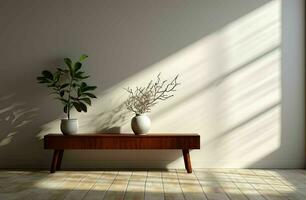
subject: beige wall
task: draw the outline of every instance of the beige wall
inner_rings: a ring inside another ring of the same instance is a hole
[[[59,119],[63,117],[60,104],[52,100],[46,89],[36,83],[35,78],[43,69],[52,69],[63,64],[62,58],[67,56],[76,58],[84,52],[90,56],[86,66],[88,72],[91,76],[91,83],[98,86],[97,99],[87,114],[72,113],[80,121],[80,132],[114,131],[131,132],[129,125],[130,116],[121,105],[126,97],[123,87],[141,85],[152,79],[161,71],[163,78],[170,78],[178,74],[181,83],[175,97],[154,107],[150,116],[152,120],[152,132],[196,132],[201,134],[201,150],[191,152],[194,167],[302,167],[304,162],[304,129],[303,80],[304,68],[302,0],[284,0],[282,5],[281,0],[230,0],[176,1],[169,0],[151,1],[134,0],[130,1],[93,1],[62,1],[58,0],[42,1],[25,1],[1,0],[0,15],[0,53],[1,57],[0,116],[0,167],[20,168],[25,167],[48,167],[52,152],[43,150],[41,136],[51,132],[59,132]],[[89,167],[98,168],[121,167],[155,167],[182,168],[183,164],[180,151],[158,151],[67,151],[64,156],[63,167]]]

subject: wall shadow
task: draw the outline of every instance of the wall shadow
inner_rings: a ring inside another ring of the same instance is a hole
[[[0,99],[0,128],[1,126],[0,135],[0,147],[4,146],[8,144],[13,140],[16,135],[21,133],[26,127],[29,123],[33,123],[33,119],[34,121],[36,116],[37,118],[36,111],[39,109],[35,108],[31,108],[33,109],[27,107],[26,103],[18,102],[20,103],[14,102],[14,94],[10,94],[12,95],[2,96]]]
[[[87,115],[73,112],[74,117],[80,119],[80,129],[82,133],[99,132],[121,132],[126,133],[131,132],[129,121],[132,115],[126,112],[122,103],[126,96],[121,88],[146,83],[159,71],[163,72],[167,78],[179,73],[184,82],[175,99],[157,106],[151,114],[153,123],[152,132],[199,132],[202,136],[201,146],[206,149],[193,153],[195,160],[212,159],[211,151],[216,160],[225,157],[223,144],[227,142],[224,138],[228,137],[231,127],[239,127],[240,118],[227,124],[229,116],[240,112],[231,110],[225,100],[241,93],[230,89],[240,88],[234,82],[243,78],[256,82],[271,71],[261,71],[266,68],[273,71],[278,64],[269,63],[259,64],[266,59],[277,60],[280,43],[270,31],[279,25],[278,17],[271,18],[267,5],[272,2],[267,0],[234,3],[222,2],[206,2],[170,4],[166,2],[155,4],[138,2],[137,6],[130,4],[104,1],[86,4],[80,1],[72,5],[58,2],[36,2],[23,11],[19,6],[13,9],[21,12],[10,25],[6,25],[0,40],[4,45],[13,40],[12,48],[1,52],[4,56],[3,65],[8,74],[4,79],[8,86],[3,88],[3,94],[17,93],[16,98],[10,102],[26,102],[27,108],[38,108],[35,123],[28,124],[8,143],[0,149],[0,157],[8,161],[0,164],[1,168],[20,167],[48,167],[52,152],[43,150],[41,139],[46,133],[59,133],[59,119],[62,114],[60,104],[51,100],[44,88],[36,84],[35,77],[47,66],[54,66],[64,63],[57,58],[73,55],[77,56],[85,51],[90,56],[87,68],[93,84],[98,86],[98,100],[94,102]],[[171,166],[183,166],[181,151],[111,151],[66,151],[63,163],[64,168],[70,168],[74,166],[95,168],[122,167],[142,167],[165,168]],[[266,95],[261,88],[271,83],[254,88],[261,92],[246,91],[244,95],[259,97]],[[15,31],[17,25],[22,24],[25,19],[29,22],[22,35]],[[262,107],[250,111],[249,117],[270,105],[271,101],[263,103]],[[14,3],[5,3],[3,12],[9,17],[13,15],[5,11],[14,8]],[[75,14],[81,9],[89,14],[81,17]],[[257,80],[252,79],[251,73],[261,74]],[[40,31],[36,38],[31,37],[32,31]],[[237,109],[237,102],[230,100],[231,105]],[[27,147],[27,151],[20,152],[19,147]],[[13,59],[12,55],[21,56],[20,60]],[[29,45],[32,50],[31,56],[27,53]],[[4,24],[6,17],[0,20],[0,26]],[[249,32],[243,32],[247,27],[251,28]],[[61,30],[66,34],[59,34],[57,30]],[[254,13],[262,9],[266,12]],[[259,26],[249,27],[251,23]],[[80,23],[85,29],[80,30]],[[50,18],[52,12],[55,18]],[[212,115],[212,120],[206,115]],[[4,124],[0,129],[8,126]],[[235,132],[235,139],[239,137]],[[23,40],[18,38],[28,38]]]

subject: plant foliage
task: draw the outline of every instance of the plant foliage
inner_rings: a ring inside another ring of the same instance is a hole
[[[78,61],[74,62],[69,58],[63,58],[66,65],[64,68],[58,67],[55,72],[51,72],[47,70],[42,71],[41,76],[38,76],[37,79],[38,83],[44,84],[53,91],[50,94],[56,95],[55,99],[59,100],[63,105],[63,110],[67,115],[70,120],[70,112],[73,107],[79,112],[87,112],[87,105],[91,105],[91,98],[98,98],[91,92],[98,87],[88,85],[84,80],[90,77],[82,70],[82,62],[89,57],[86,55],[82,55]]]

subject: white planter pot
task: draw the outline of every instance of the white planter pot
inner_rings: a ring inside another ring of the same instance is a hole
[[[61,119],[61,123],[60,128],[63,134],[66,135],[70,135],[77,134],[78,128],[78,120],[76,119]]]
[[[147,134],[150,129],[151,125],[151,121],[149,117],[147,115],[143,114],[138,114],[132,118],[131,123],[131,127],[133,131],[136,135]]]

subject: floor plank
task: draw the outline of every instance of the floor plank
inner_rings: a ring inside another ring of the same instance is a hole
[[[145,200],[164,200],[164,190],[162,180],[161,172],[157,171],[149,171],[147,175],[146,185],[145,192]]]
[[[106,193],[114,181],[118,173],[119,172],[110,172],[108,171],[103,173],[100,178],[99,177],[97,181],[95,184],[86,195],[84,198],[84,200],[99,200],[103,199]]]
[[[199,199],[210,200],[306,200],[306,170],[277,170],[269,169],[265,170],[255,169],[195,169],[193,173],[189,174],[182,170],[156,171],[60,171],[51,175],[48,171],[14,171],[4,170],[0,171],[0,199],[11,200],[31,200],[33,199],[46,200],[54,199],[59,200],[66,199],[103,200],[126,200],[130,199],[137,200],[195,200]]]
[[[37,199],[45,200],[52,199],[56,197],[61,195],[64,191],[62,188],[63,185],[66,184],[66,180],[71,174],[68,172],[57,172],[59,173],[51,174],[46,174],[46,175],[42,180],[35,183],[34,188],[30,191],[32,192],[23,199],[33,199],[34,196]],[[79,174],[79,176],[84,176],[83,174]]]
[[[112,184],[106,193],[103,199],[112,200],[120,200],[124,198],[125,192],[128,185],[129,179],[132,173],[133,172],[127,171],[119,171],[119,172],[117,175],[117,176]]]
[[[186,173],[186,171],[184,170],[177,170],[177,173],[180,185],[182,189],[184,196],[186,200],[207,200],[207,199],[201,186],[196,176],[195,177],[195,173]]]
[[[45,178],[48,173],[36,171],[37,172],[21,172],[23,173],[8,172],[7,177],[7,178],[1,179],[0,184],[0,199],[8,199],[6,200],[13,199],[28,199],[25,197],[29,196],[33,196],[29,194],[31,194],[33,190],[32,183],[35,182],[39,181]],[[2,178],[5,177],[1,175]],[[9,175],[11,178],[8,177]]]
[[[170,170],[172,171],[162,172],[162,180],[164,188],[164,198],[167,200],[185,200],[184,195],[178,180],[178,176],[177,175],[176,170]]]
[[[147,171],[133,171],[128,183],[128,186],[125,193],[124,200],[142,200],[145,198],[144,191],[145,193],[147,175]]]
[[[87,172],[85,176],[81,179],[71,192],[70,192],[66,195],[65,200],[80,200],[84,199],[85,195],[87,194],[96,183],[101,176],[103,174],[96,172]]]
[[[204,192],[205,193],[208,200],[230,200],[226,193],[222,187],[220,182],[222,179],[222,177],[220,173],[219,172],[209,171],[197,171],[199,172],[195,172],[195,173]]]
[[[250,200],[265,200],[265,199],[251,184],[256,182],[256,180],[252,179],[255,175],[256,176],[251,170],[237,170],[235,175],[234,178],[231,178],[232,180],[240,191]]]

